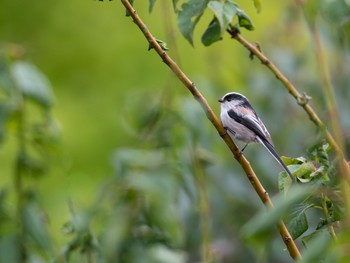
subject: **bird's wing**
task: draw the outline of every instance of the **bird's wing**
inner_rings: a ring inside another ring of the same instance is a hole
[[[243,125],[252,131],[261,139],[268,142],[273,147],[273,143],[271,138],[267,130],[264,125],[258,117],[254,111],[254,115],[249,114],[241,115],[240,115],[233,110],[232,109],[228,111],[228,115],[237,122]]]

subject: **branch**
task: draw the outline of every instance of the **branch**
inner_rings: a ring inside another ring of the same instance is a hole
[[[265,206],[269,207],[273,206],[271,199],[259,180],[247,159],[242,154],[226,131],[206,100],[197,88],[195,84],[185,75],[179,67],[167,54],[161,47],[136,12],[128,0],[121,0],[122,3],[128,11],[134,22],[140,29],[151,46],[162,59],[164,63],[168,66],[183,84],[199,103],[202,107],[207,117],[218,132],[229,148],[234,157],[241,166],[250,182]],[[279,227],[280,233],[285,244],[292,258],[296,260],[302,258],[297,247],[283,221],[279,221]]]
[[[323,132],[326,138],[330,145],[334,150],[336,154],[340,161],[340,168],[341,174],[344,179],[350,180],[350,168],[345,157],[341,147],[339,145],[326,126],[321,120],[312,107],[308,102],[310,98],[304,94],[300,94],[298,90],[295,87],[267,57],[260,51],[259,47],[249,43],[237,30],[231,29],[226,30],[230,35],[247,49],[248,49],[251,55],[255,55],[261,62],[264,65],[268,68],[285,87],[289,92],[296,100],[298,104],[302,107],[309,117],[312,122]]]

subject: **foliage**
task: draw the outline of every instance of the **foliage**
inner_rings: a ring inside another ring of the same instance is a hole
[[[50,199],[51,184],[45,196],[35,186],[45,178],[53,167],[52,160],[60,142],[60,129],[52,114],[55,99],[51,85],[44,73],[25,57],[21,46],[11,44],[1,51],[0,62],[0,147],[13,142],[14,158],[9,161],[11,168],[11,187],[2,186],[0,193],[0,262],[179,262],[288,262],[288,256],[274,228],[283,219],[292,236],[302,250],[303,262],[345,262],[349,234],[341,224],[346,220],[345,198],[342,192],[344,182],[339,173],[339,160],[322,134],[308,130],[304,137],[316,137],[305,144],[306,156],[282,158],[299,182],[292,184],[287,174],[282,171],[272,184],[263,174],[270,174],[275,178],[276,171],[263,154],[247,155],[269,190],[278,188],[278,192],[273,199],[274,207],[257,211],[260,206],[253,191],[243,178],[215,132],[211,130],[199,105],[187,95],[179,94],[175,96],[167,83],[163,92],[127,92],[118,122],[123,124],[131,142],[123,141],[112,154],[113,175],[104,180],[94,200],[84,208],[74,199],[69,202],[70,219],[64,223],[60,233],[50,228],[49,222],[52,217],[42,205],[42,199]],[[202,43],[207,46],[222,40],[228,29],[255,29],[252,20],[234,1],[194,0],[181,1],[173,0],[172,6],[177,18],[178,29],[189,44],[194,44],[194,32],[203,20],[209,18],[201,36]],[[321,16],[327,27],[336,28],[337,44],[343,47],[348,40],[348,4],[344,1],[307,1],[303,7],[308,24],[316,23]],[[272,95],[256,94],[256,101],[266,105],[265,110],[273,105],[284,106],[286,98],[278,96],[278,90]],[[198,85],[210,99],[217,97],[218,84],[199,77]],[[257,81],[260,87],[277,86],[264,74],[260,79],[252,68],[244,71],[250,81]],[[285,132],[279,142],[292,149],[295,145],[294,135],[299,131],[293,125],[293,136]],[[293,115],[270,109],[271,119],[281,120],[278,126],[284,126],[281,114],[293,120]],[[127,60],[134,60],[130,69],[124,59],[121,63],[133,76],[142,74],[133,69],[139,58],[127,55]],[[267,42],[278,58],[288,62],[288,52]],[[93,121],[94,110],[82,108],[88,111],[89,121],[100,127],[101,115]],[[163,50],[174,50],[174,44],[157,39]],[[155,12],[158,1],[149,0],[148,13]],[[252,4],[257,12],[262,11],[262,2],[254,0]],[[323,105],[317,89],[311,101]],[[98,136],[98,143],[112,140],[106,136]],[[57,242],[57,236],[65,236],[64,242]],[[299,129],[304,131],[300,124],[302,117],[298,116]],[[304,77],[295,66],[296,75]],[[78,91],[80,98],[88,91]],[[304,83],[310,84],[309,74]],[[155,70],[151,76],[154,83]],[[344,109],[340,114],[348,115]],[[92,172],[87,171],[89,180]],[[84,199],[88,194],[84,189]],[[309,98],[303,105],[310,103]],[[84,141],[84,145],[93,143]],[[239,66],[245,67],[244,61]]]

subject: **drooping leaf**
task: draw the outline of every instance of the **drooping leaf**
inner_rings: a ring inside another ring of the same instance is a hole
[[[193,44],[193,34],[195,27],[200,19],[204,11],[207,6],[209,0],[189,0],[189,1],[185,3],[182,5],[182,9],[179,13],[177,19],[178,24],[180,31],[185,38],[185,39],[189,41],[192,46]]]
[[[251,31],[255,29],[255,27],[249,16],[241,9],[237,7],[236,8],[237,14],[239,21],[239,26],[242,27],[246,28],[246,29]]]
[[[153,12],[152,11],[156,0],[149,0],[149,13]]]
[[[31,64],[26,62],[19,61],[12,64],[11,71],[12,76],[14,81],[16,85],[23,94],[28,97],[32,99],[41,105],[48,108],[52,106],[53,102],[53,94],[50,82],[47,78],[38,68]]]
[[[208,8],[212,10],[220,25],[221,33],[225,32],[228,26],[232,21],[236,14],[236,5],[233,3],[229,1],[225,1],[224,3],[217,1],[210,1],[208,4]]]
[[[254,4],[255,7],[258,13],[261,12],[262,6],[261,1],[259,0],[253,0]]]
[[[217,41],[221,40],[222,38],[221,30],[219,20],[218,22],[217,18],[214,18],[210,23],[208,27],[202,36],[201,41],[204,44],[202,45],[208,46],[212,44]]]

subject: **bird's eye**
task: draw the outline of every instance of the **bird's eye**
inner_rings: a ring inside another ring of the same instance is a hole
[[[229,98],[225,99],[229,102],[231,101],[231,98]]]

